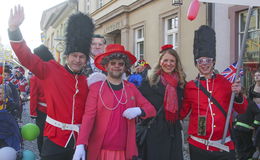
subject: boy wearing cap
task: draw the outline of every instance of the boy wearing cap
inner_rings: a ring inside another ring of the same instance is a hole
[[[74,143],[79,131],[79,127],[81,123],[86,99],[88,91],[88,88],[86,78],[82,73],[82,69],[86,62],[90,48],[91,40],[94,28],[91,18],[81,13],[75,14],[69,17],[66,35],[66,48],[65,52],[67,63],[64,67],[52,60],[45,62],[31,52],[22,37],[19,27],[22,23],[24,19],[23,7],[17,5],[11,12],[9,19],[9,38],[13,49],[21,64],[27,68],[39,78],[43,83],[47,107],[47,115],[44,132],[44,140],[42,148],[42,160],[71,160],[74,152]]]
[[[221,142],[225,126],[226,117],[232,92],[236,93],[234,108],[239,114],[245,112],[248,103],[241,93],[241,85],[238,81],[232,84],[222,76],[213,72],[215,63],[216,53],[215,46],[216,42],[215,35],[215,31],[210,27],[203,25],[195,32],[194,45],[194,61],[199,73],[197,78],[187,83],[184,92],[183,106],[180,114],[181,120],[191,112],[189,122],[189,127],[188,132],[189,136],[188,140],[189,144],[191,160],[205,160],[209,159],[214,160],[235,160],[234,144],[231,139],[230,134],[230,130],[228,131],[225,143],[221,145]]]
[[[92,160],[103,160],[107,159],[120,160],[131,160],[138,155],[137,151],[135,138],[136,134],[135,125],[135,118],[139,116],[146,118],[153,116],[155,116],[156,112],[154,108],[141,94],[133,84],[122,79],[123,74],[131,65],[135,63],[136,59],[132,54],[124,49],[124,47],[118,44],[111,44],[106,47],[105,53],[100,55],[95,58],[95,65],[103,71],[107,72],[107,76],[102,80],[92,84],[88,96],[86,103],[85,110],[76,149],[73,160],[85,159],[86,149],[87,151],[87,159]]]

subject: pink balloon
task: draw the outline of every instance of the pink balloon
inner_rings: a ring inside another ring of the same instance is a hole
[[[197,0],[193,0],[190,4],[187,15],[187,17],[190,21],[194,20],[197,16],[199,11],[200,5],[199,1]]]

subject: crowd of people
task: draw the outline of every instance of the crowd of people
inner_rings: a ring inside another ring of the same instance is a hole
[[[29,93],[29,84],[27,79],[25,76],[25,71],[22,66],[13,66],[12,63],[8,63],[2,62],[0,68],[0,126],[0,151],[1,159],[5,159],[12,156],[9,154],[5,154],[10,152],[15,153],[21,150],[22,144],[22,137],[20,132],[20,128],[18,124],[21,122],[21,118],[23,109],[23,105],[28,101]]]
[[[28,83],[24,77],[24,68],[19,66],[15,68],[15,72],[10,76],[12,72],[5,67],[5,74],[0,90],[1,109],[0,113],[1,125],[0,129],[15,133],[10,136],[0,135],[0,157],[4,148],[8,147],[12,149],[14,154],[21,149],[21,138],[17,121],[14,117],[20,118],[22,109],[21,104],[30,91],[30,117],[35,119],[40,131],[37,142],[41,160],[159,160],[183,160],[183,127],[181,121],[189,116],[188,137],[190,160],[246,160],[250,158],[260,160],[260,67],[254,74],[254,82],[247,93],[243,91],[239,77],[235,82],[231,83],[221,75],[215,72],[216,56],[216,40],[215,32],[211,27],[204,25],[195,31],[194,42],[194,64],[198,71],[198,75],[188,82],[179,56],[173,45],[168,44],[161,46],[156,66],[152,67],[143,59],[139,60],[121,44],[108,44],[103,36],[94,34],[94,25],[92,19],[85,14],[77,13],[69,17],[66,32],[66,48],[64,53],[66,57],[66,62],[64,66],[56,62],[51,53],[46,46],[41,45],[32,52],[27,45],[19,28],[24,19],[23,7],[17,6],[10,13],[8,32],[11,46],[22,65],[34,74],[30,79],[30,90]],[[235,93],[234,110],[237,114],[234,121],[228,120],[230,124],[227,132],[227,136],[223,138],[231,94]],[[15,160],[17,156],[9,156],[7,160]],[[13,91],[19,89],[20,96]]]

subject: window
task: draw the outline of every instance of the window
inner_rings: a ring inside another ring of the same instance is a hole
[[[90,11],[90,0],[86,0],[86,13],[89,13]]]
[[[97,9],[101,8],[102,7],[104,2],[102,1],[104,0],[97,0]]]
[[[135,29],[134,33],[135,35],[135,55],[138,60],[143,59],[144,59],[144,28],[142,27]]]
[[[63,32],[65,32],[64,28],[64,24],[62,24],[60,25],[60,29],[61,33],[60,31],[60,36],[62,37],[66,34]]]
[[[61,36],[60,33],[60,32],[57,28],[56,34],[56,38]]]
[[[259,64],[260,60],[260,8],[257,8],[253,9],[249,27],[248,36],[248,38],[246,42],[246,47],[245,52],[243,57],[244,73],[244,82],[245,88],[248,88],[252,83],[252,77],[251,73],[255,70],[257,66],[260,66]],[[238,48],[239,51],[240,49],[243,38],[246,20],[248,10],[243,11],[239,12],[239,20],[238,18],[239,25]]]
[[[176,15],[168,18],[165,18],[164,25],[164,44],[172,44],[176,49],[178,46],[178,18]]]
[[[54,47],[54,33],[51,34],[51,40],[50,38],[51,43],[51,47],[49,48],[53,49]]]
[[[260,59],[260,30],[259,25],[260,21],[259,16],[260,18],[259,12],[260,14],[260,9],[258,8],[259,9],[254,9],[252,14],[250,22],[248,35],[248,39],[246,43],[246,51],[244,56],[244,60],[245,62],[249,62],[258,60],[259,63]],[[238,50],[240,50],[240,48],[242,41],[244,33],[245,26],[247,13],[249,11],[243,11],[239,13],[239,46]]]

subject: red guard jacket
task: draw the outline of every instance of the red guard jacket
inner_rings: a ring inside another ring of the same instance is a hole
[[[30,80],[30,116],[33,117],[37,117],[37,110],[42,111],[40,112],[46,113],[47,109],[47,107],[46,100],[45,100],[43,88],[41,84],[41,80],[35,76],[32,76]]]
[[[199,91],[194,81],[189,81],[186,85],[184,92],[184,96],[183,105],[180,114],[181,119],[185,118],[190,112],[190,115],[188,133],[191,136],[197,137],[206,140],[218,141],[222,139],[223,134],[225,126],[226,117],[224,115],[216,105],[211,101],[210,102],[208,98],[200,89]],[[211,79],[205,80],[199,80],[201,85],[207,89],[208,85],[208,90],[212,95],[219,103],[226,112],[228,112],[229,104],[232,92],[231,89],[231,83],[222,76],[217,74]],[[198,135],[198,116],[206,116],[206,133],[204,136]],[[205,145],[196,141],[190,137],[188,139],[189,143],[195,146],[205,150],[215,151],[219,151],[219,149],[214,147],[208,147]],[[238,112],[238,113],[242,113],[246,111],[247,105],[247,101],[245,97],[243,97],[243,103],[238,103],[234,102],[234,110]],[[228,145],[230,150],[234,150],[234,145],[232,141],[225,143],[226,147]],[[230,136],[230,131],[228,131],[227,136]],[[232,123],[232,116],[230,121]]]
[[[73,74],[68,71],[60,64],[53,60],[46,62],[42,60],[36,55],[32,54],[30,50],[23,39],[20,41],[11,41],[11,46],[22,65],[29,69],[36,76],[43,81],[44,89],[45,96],[47,105],[47,115],[53,119],[60,122],[70,124],[80,124],[83,116],[85,103],[88,91],[86,76],[83,75]],[[76,132],[68,130],[63,130],[52,125],[46,122],[44,132],[44,136],[46,136],[53,142],[61,146],[66,147],[70,139],[73,135],[77,136]]]

